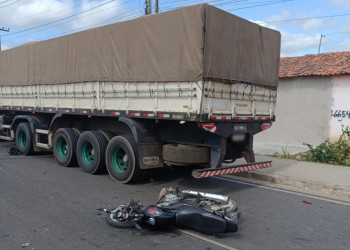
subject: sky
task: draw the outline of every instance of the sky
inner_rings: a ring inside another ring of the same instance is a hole
[[[308,54],[318,54],[320,42],[320,53],[340,51],[350,51],[350,0],[209,0],[205,1],[195,0],[159,0],[159,11],[163,12],[185,6],[203,3],[208,3],[235,15],[267,27],[280,31],[282,36],[281,57],[301,56]],[[30,42],[44,40],[112,23],[124,21],[142,16],[145,12],[145,0],[0,0],[0,27],[10,32],[0,31],[2,50],[9,49]]]

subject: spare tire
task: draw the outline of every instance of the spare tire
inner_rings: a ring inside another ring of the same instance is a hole
[[[167,162],[175,165],[178,164],[205,164],[209,162],[210,160],[210,148],[208,147],[204,147],[191,145],[177,144],[165,144],[167,145],[163,145],[163,159]]]

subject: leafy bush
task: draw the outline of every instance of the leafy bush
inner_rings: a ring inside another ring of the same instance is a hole
[[[302,155],[301,158],[302,160],[316,162],[326,163],[338,165],[346,165],[350,166],[350,127],[348,126],[344,127],[342,124],[342,133],[337,141],[332,142],[328,139],[319,145],[314,147],[315,146],[305,143],[303,144],[308,147],[309,151]]]

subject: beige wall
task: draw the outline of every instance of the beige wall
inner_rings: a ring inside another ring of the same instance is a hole
[[[329,137],[331,122],[330,116],[334,101],[333,88],[335,80],[330,77],[309,77],[305,78],[282,79],[279,83],[277,98],[276,121],[271,128],[255,136],[254,145],[254,149],[256,153],[265,154],[270,154],[284,150],[290,153],[297,153],[306,150],[306,147],[302,145],[304,142],[315,145],[319,144]]]
[[[345,126],[350,126],[350,76],[341,76],[332,78],[333,86],[332,97],[333,95],[333,104],[331,109],[330,120],[330,132],[329,137],[333,140],[338,139],[341,132],[341,123]]]

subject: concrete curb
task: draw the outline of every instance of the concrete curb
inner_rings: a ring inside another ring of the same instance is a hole
[[[251,179],[280,185],[310,191],[314,191],[321,192],[325,194],[333,196],[344,197],[350,200],[350,186],[346,186],[336,185],[318,181],[309,180],[293,177],[280,175],[276,175],[261,173],[254,171],[248,172],[241,172],[233,175],[237,176]]]

